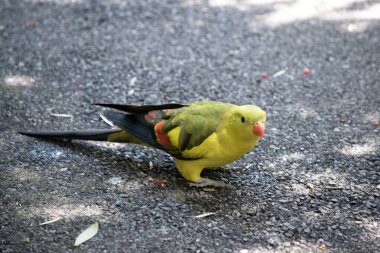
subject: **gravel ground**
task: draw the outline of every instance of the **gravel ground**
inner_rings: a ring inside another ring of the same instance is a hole
[[[274,1],[165,1],[0,0],[0,252],[351,252],[375,252],[380,250],[380,136],[379,131],[380,109],[380,34],[379,1],[336,1]],[[233,173],[214,171],[203,173],[210,178],[228,181],[233,187],[226,189],[196,189],[189,187],[176,170],[170,158],[161,152],[136,146],[93,142],[48,142],[18,135],[17,130],[36,129],[80,129],[106,127],[97,114],[103,110],[90,104],[96,102],[132,103],[141,104],[193,101],[198,100],[216,100],[241,104],[254,103],[266,110],[268,116],[267,135],[256,149],[228,167],[244,169]],[[80,232],[97,220],[100,224],[99,234],[77,248],[72,245]],[[61,216],[59,221],[43,226],[38,224]],[[208,212],[216,213],[202,219],[193,217]],[[154,179],[168,180],[162,187]],[[74,117],[58,117],[53,114],[69,114]],[[311,69],[311,75],[301,72],[305,68]]]

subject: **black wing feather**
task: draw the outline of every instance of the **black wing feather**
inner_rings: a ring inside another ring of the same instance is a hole
[[[107,138],[110,134],[123,131],[120,129],[91,129],[87,130],[83,130],[65,131],[20,131],[19,133],[23,135],[34,137],[44,138],[51,139],[63,139],[70,140],[74,139],[79,140],[88,140],[103,141],[107,141]]]
[[[148,105],[138,106],[134,105],[118,104],[109,104],[97,103],[93,105],[97,105],[111,108],[130,113],[135,114],[147,113],[147,112],[156,110],[173,109],[180,108],[186,106],[186,105],[174,103],[169,104],[155,105]]]
[[[163,150],[167,150],[162,145],[158,143],[152,125],[146,122],[143,114],[127,114],[114,111],[106,111],[104,115],[108,119],[131,135],[135,138],[151,146]]]

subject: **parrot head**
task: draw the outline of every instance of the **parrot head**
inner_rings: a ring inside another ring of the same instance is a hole
[[[232,110],[230,113],[226,115],[227,121],[227,128],[236,136],[240,136],[245,139],[252,138],[252,137],[259,138],[264,137],[265,131],[266,117],[266,113],[260,108],[254,105],[241,105],[243,106],[238,106]]]

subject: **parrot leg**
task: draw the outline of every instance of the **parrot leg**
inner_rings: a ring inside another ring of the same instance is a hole
[[[229,185],[221,181],[217,181],[200,177],[201,173],[204,168],[204,164],[199,164],[198,162],[200,161],[187,161],[179,160],[174,158],[174,161],[182,176],[188,181],[190,181],[190,186],[199,187],[211,186],[218,187],[226,187]]]
[[[204,187],[208,186],[221,187],[229,187],[229,185],[222,181],[218,181],[206,178],[200,178],[197,182],[193,182],[189,183],[190,186],[195,187]]]

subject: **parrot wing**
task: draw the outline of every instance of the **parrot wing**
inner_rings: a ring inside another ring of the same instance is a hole
[[[166,111],[169,110],[184,107],[187,105],[177,104],[147,105],[139,106],[134,105],[118,104],[97,104],[96,105],[112,108],[119,110],[124,112],[110,111],[105,111],[104,116],[116,125],[124,130],[133,136],[137,139],[153,147],[166,151],[167,148],[158,142],[155,127],[158,122],[167,117]]]
[[[187,107],[177,111],[173,111],[171,118],[167,123],[169,129],[173,127],[172,125],[176,126],[180,126],[178,141],[178,149],[181,151],[189,150],[199,145],[212,134],[215,133],[220,125],[222,117],[233,105],[219,102],[205,101],[203,102],[198,102],[192,103]],[[166,127],[164,125],[164,133]]]
[[[192,148],[201,145],[204,140],[217,130],[221,118],[231,105],[217,102],[197,102],[184,105],[180,104],[148,105],[144,106],[103,104],[96,104],[124,111],[126,113],[114,111],[109,111],[105,112],[105,116],[115,124],[130,134],[137,139],[153,147],[163,150],[178,159],[185,160],[194,160],[202,158],[203,154],[198,152],[194,153],[188,151]],[[176,136],[175,140],[168,137],[174,135]],[[187,151],[185,156],[184,151]]]
[[[181,110],[181,111],[172,116],[169,120],[165,122],[162,131],[168,134],[174,129],[178,127],[178,135],[177,148],[181,151],[189,150],[190,149],[201,144],[205,139],[215,132],[219,125],[219,121],[213,118],[209,118],[206,116],[199,114],[193,114],[193,111]]]
[[[170,141],[166,133],[162,133],[161,129],[163,125],[170,117],[169,112],[174,109],[176,110],[182,107],[186,108],[186,105],[176,104],[151,105],[137,106],[133,105],[111,104],[95,104],[98,105],[113,108],[124,112],[112,111],[105,111],[104,116],[116,125],[138,140],[150,146],[162,150],[179,159],[186,160],[193,160],[199,158],[189,157],[190,158],[183,157],[181,151],[174,145]]]

